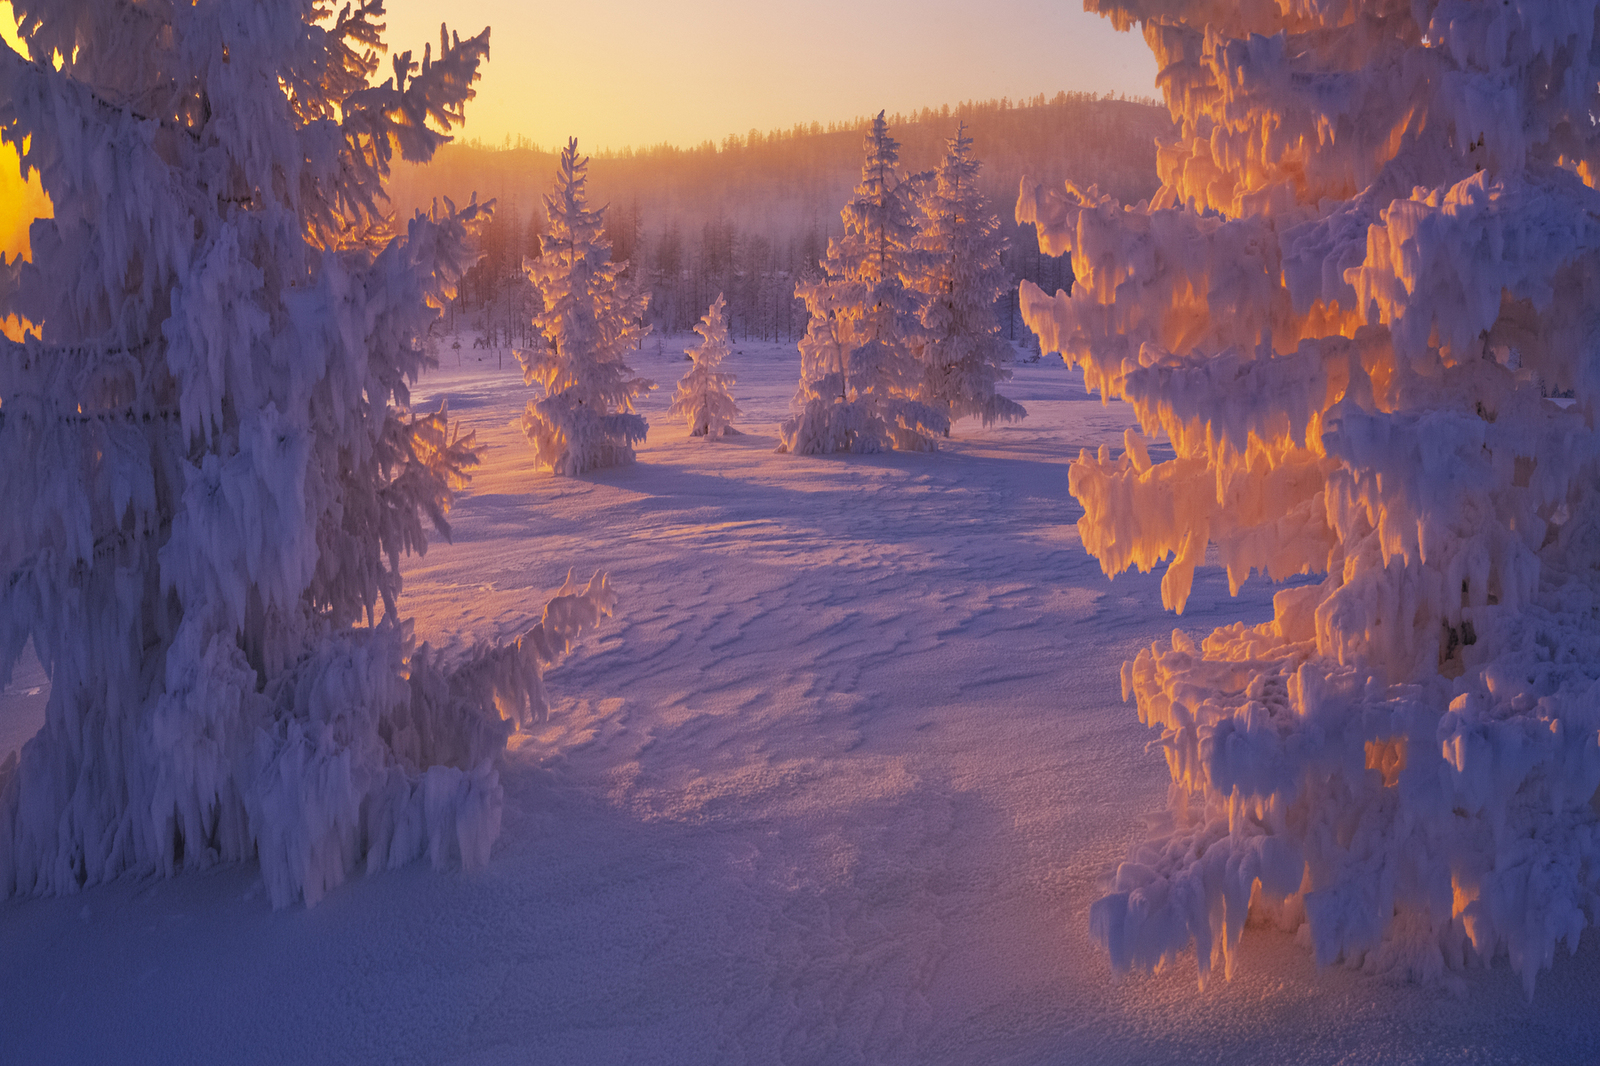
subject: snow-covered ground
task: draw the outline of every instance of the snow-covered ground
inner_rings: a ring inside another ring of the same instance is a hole
[[[1162,975],[1114,978],[1086,928],[1098,881],[1163,806],[1168,772],[1117,689],[1120,662],[1175,623],[1161,612],[1157,574],[1106,580],[1078,544],[1065,466],[1081,446],[1118,445],[1128,411],[1085,398],[1078,375],[1047,364],[1021,366],[1006,393],[1030,408],[1025,423],[986,430],[962,423],[939,454],[808,458],[773,453],[798,370],[794,347],[741,343],[724,366],[738,376],[744,435],[710,445],[662,418],[690,338],[648,339],[636,366],[662,386],[643,406],[653,425],[637,466],[567,481],[533,471],[516,421],[527,396],[514,360],[465,346],[420,385],[419,400],[443,395],[492,450],[452,517],[456,536],[409,565],[405,601],[422,637],[444,646],[523,631],[567,570],[607,569],[622,599],[617,617],[547,677],[556,710],[541,732],[515,737],[504,767],[505,830],[483,874],[434,873],[424,865],[344,885],[315,907],[272,912],[254,868],[228,867],[169,880],[124,880],[71,898],[0,902],[0,1062],[188,1063],[1576,1063],[1600,1058],[1600,955],[1593,936],[1541,978],[1531,1006],[1505,964],[1469,974],[1464,994],[1388,983],[1341,969],[1320,972],[1288,933],[1250,928],[1236,978],[1197,991],[1192,956]],[[1216,567],[1202,570],[1181,625],[1197,636],[1224,621],[1267,618],[1272,589],[1254,582],[1234,601]],[[0,758],[38,725],[47,681],[27,662],[0,697]]]

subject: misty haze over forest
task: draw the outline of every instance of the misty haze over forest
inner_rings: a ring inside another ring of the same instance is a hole
[[[793,341],[805,330],[804,306],[793,298],[794,282],[814,271],[830,237],[841,233],[839,212],[859,178],[863,135],[870,118],[841,123],[812,123],[683,148],[667,145],[592,154],[589,172],[591,203],[609,204],[606,220],[614,257],[649,271],[650,317],[659,329],[684,333],[720,291],[726,294],[734,336]],[[1084,187],[1095,184],[1124,203],[1136,203],[1156,192],[1155,141],[1172,130],[1166,109],[1152,102],[1061,92],[1052,97],[974,102],[888,117],[908,174],[932,168],[959,121],[966,123],[983,167],[980,180],[1010,244],[1004,262],[1014,280],[1001,311],[1011,337],[1027,335],[1016,309],[1015,282],[1027,278],[1049,291],[1070,285],[1068,259],[1041,255],[1033,227],[1016,225],[1012,212],[1020,179],[1027,177],[1055,188],[1068,179]],[[537,254],[537,239],[547,226],[541,199],[556,169],[559,151],[525,143],[494,146],[468,142],[445,145],[429,165],[397,165],[389,193],[401,218],[443,196],[463,205],[473,194],[496,201],[496,215],[483,234],[484,259],[468,278],[456,307],[501,343],[525,344],[531,291],[520,273],[521,258]]]

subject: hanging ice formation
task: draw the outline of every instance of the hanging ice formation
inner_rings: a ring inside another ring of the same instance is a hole
[[[1600,849],[1600,501],[1594,424],[1600,395],[1600,230],[1597,15],[1595,0],[1217,3],[1211,0],[1088,0],[1123,29],[1142,22],[1179,135],[1158,152],[1162,189],[1154,202],[1124,208],[1091,189],[1050,192],[1023,181],[1016,217],[1036,224],[1048,254],[1071,253],[1076,284],[1070,297],[1022,286],[1025,320],[1106,396],[1127,398],[1140,420],[1120,455],[1084,453],[1070,470],[1083,541],[1110,574],[1171,559],[1161,586],[1165,605],[1181,612],[1208,543],[1215,544],[1235,591],[1248,575],[1326,574],[1321,584],[1278,592],[1273,622],[1223,627],[1197,644],[1179,633],[1123,667],[1123,691],[1160,738],[1174,782],[1170,829],[1136,848],[1091,913],[1092,928],[1117,967],[1154,966],[1195,945],[1202,981],[1219,957],[1230,965],[1249,909],[1305,930],[1318,958],[1429,977],[1504,952],[1527,984],[1598,915]],[[1143,435],[1166,434],[1177,457],[1153,464]]]

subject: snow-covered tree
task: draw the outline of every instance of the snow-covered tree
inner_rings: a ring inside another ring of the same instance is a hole
[[[533,320],[547,343],[518,353],[527,385],[540,384],[545,396],[527,403],[522,428],[535,449],[536,462],[560,475],[575,476],[587,470],[634,462],[634,444],[646,438],[647,421],[633,410],[634,398],[655,385],[637,376],[624,360],[648,330],[642,318],[650,294],[621,276],[628,263],[610,260],[611,244],[604,231],[604,208],[589,210],[586,199],[587,157],[579,159],[575,138],[563,150],[553,194],[544,197],[551,225],[540,258],[526,267],[543,300],[543,309]]]
[[[702,339],[698,345],[685,353],[693,362],[680,381],[668,413],[670,417],[686,419],[692,435],[714,440],[726,434],[736,433],[731,424],[739,411],[728,389],[736,380],[733,375],[717,368],[731,350],[723,295],[719,295],[694,329]]]
[[[1144,433],[1129,430],[1122,455],[1084,453],[1070,470],[1084,544],[1111,574],[1172,558],[1161,585],[1165,604],[1181,612],[1208,542],[1215,545],[1235,591],[1253,569],[1276,579],[1317,572],[1323,581],[1279,590],[1270,623],[1223,627],[1197,644],[1179,632],[1123,667],[1123,689],[1160,737],[1174,781],[1172,829],[1135,850],[1090,918],[1116,966],[1151,966],[1196,943],[1202,978],[1217,956],[1230,961],[1250,908],[1306,930],[1318,958],[1428,975],[1504,952],[1529,987],[1563,938],[1572,949],[1600,906],[1600,622],[1600,486],[1594,425],[1600,393],[1600,130],[1600,58],[1595,1],[1223,4],[1210,0],[1090,0],[1121,29],[1142,22],[1179,134],[1158,153],[1162,190],[1153,202],[1123,208],[1090,189],[1052,193],[1023,182],[1017,219],[1036,222],[1050,254],[1070,251],[1077,282],[1070,297],[1023,286],[1025,319],[1099,390],[1131,401]],[[1152,464],[1143,433],[1169,438],[1177,457]]]
[[[821,278],[796,284],[796,295],[805,302],[811,319],[800,345],[801,379],[793,402],[794,414],[780,426],[781,449],[800,454],[843,452],[871,453],[890,448],[932,450],[935,436],[947,432],[950,418],[941,410],[919,400],[923,371],[918,360],[920,295],[906,282],[922,272],[913,195],[914,187],[899,171],[898,148],[880,111],[868,131],[862,177],[854,199],[843,209],[844,235],[830,239]]]
[[[1001,262],[1005,244],[999,225],[977,183],[981,163],[970,155],[973,142],[961,124],[946,145],[946,152],[920,200],[923,219],[918,243],[926,255],[915,285],[925,298],[919,314],[923,332],[921,355],[923,378],[920,399],[947,411],[951,420],[974,415],[987,427],[998,421],[1016,421],[1026,416],[1024,407],[996,393],[996,384],[1011,378],[1009,346],[1002,337],[994,308],[1008,281]]]
[[[335,13],[320,2],[135,4],[119,0],[15,0],[28,59],[0,47],[0,134],[39,175],[55,216],[32,224],[31,259],[0,268],[0,319],[16,313],[40,332],[27,342],[0,341],[0,575],[0,680],[31,641],[53,681],[43,730],[0,770],[0,894],[65,892],[118,875],[258,857],[273,902],[312,901],[361,866],[383,868],[426,854],[480,864],[499,827],[500,789],[494,763],[507,732],[495,705],[532,707],[542,697],[524,669],[465,693],[413,639],[397,612],[400,555],[427,548],[423,518],[446,533],[445,511],[478,450],[438,412],[411,412],[408,385],[430,360],[422,341],[465,266],[478,205],[415,216],[397,233],[381,206],[392,156],[425,161],[461,118],[489,40],[441,35],[439,55],[396,56],[391,79],[375,87],[383,5],[369,0]]]

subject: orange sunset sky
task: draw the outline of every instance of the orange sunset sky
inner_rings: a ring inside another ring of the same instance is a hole
[[[441,11],[448,14],[451,29],[467,35],[490,25],[492,50],[461,135],[495,144],[518,135],[548,147],[576,135],[588,150],[667,143],[690,145],[745,132],[848,119],[886,109],[892,113],[966,100],[1070,91],[1154,95],[1155,63],[1138,35],[1116,33],[1098,16],[1084,14],[1074,0],[880,0],[820,0],[788,5],[719,0],[664,4],[649,0],[614,0],[604,5],[536,4],[518,0],[390,0],[387,21],[391,51],[421,51],[424,43],[437,40]],[[0,149],[1,252],[25,252],[27,222],[47,209],[41,196],[21,183],[13,152]],[[15,44],[15,22],[9,0],[0,0],[0,35]]]
[[[437,38],[441,17],[464,36],[492,26],[492,52],[468,115],[466,135],[493,143],[518,134],[546,146],[574,135],[593,148],[670,143],[686,145],[745,131],[848,119],[885,108],[892,113],[969,99],[1029,96],[1063,90],[1154,96],[1155,65],[1139,34],[1114,32],[1105,20],[1083,12],[1077,0],[816,0],[780,5],[739,0],[697,0],[666,5],[650,0],[613,0],[603,5],[529,3],[525,0],[389,0],[386,35],[392,50],[415,50]],[[16,40],[10,1],[0,0],[0,35]]]
[[[492,55],[468,114],[467,136],[494,143],[519,134],[547,147],[573,136],[594,150],[668,142],[684,146],[737,133],[848,119],[886,109],[891,113],[971,99],[1029,96],[1061,90],[1155,96],[1156,63],[1138,33],[1116,33],[1103,18],[1082,12],[1080,0],[810,0],[788,4],[711,0],[664,4],[651,0],[613,0],[601,5],[528,3],[523,0],[454,0],[445,8],[429,0],[393,0],[387,5],[390,46],[420,50],[423,42],[437,39],[442,10],[463,37],[490,25]]]

